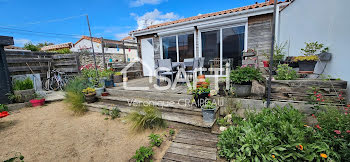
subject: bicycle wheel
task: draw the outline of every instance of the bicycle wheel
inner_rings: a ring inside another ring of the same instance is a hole
[[[59,88],[59,84],[56,78],[54,77],[52,78],[51,79],[50,85],[51,89],[52,90],[56,91],[59,90],[60,86]]]

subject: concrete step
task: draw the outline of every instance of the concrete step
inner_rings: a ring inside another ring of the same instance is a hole
[[[145,105],[152,105],[159,108],[162,112],[173,112],[186,114],[191,115],[192,115],[202,116],[201,109],[196,107],[192,104],[192,97],[191,99],[181,100],[171,100],[170,101],[171,97],[168,97],[166,101],[162,98],[158,98],[150,99],[148,95],[147,94],[143,94],[144,97],[134,97],[126,95],[120,95],[116,96],[114,95],[101,97],[101,101],[112,104],[126,106],[130,106],[137,107]],[[130,92],[126,92],[123,94],[127,94]]]
[[[210,132],[213,125],[214,125],[215,121],[210,123],[207,123],[203,121],[202,116],[185,114],[184,113],[170,112],[162,112],[162,118],[171,124],[173,124],[177,127],[188,129]],[[91,111],[95,111],[100,112],[100,111],[105,108],[110,109],[116,108],[115,107],[119,108],[122,113],[128,114],[137,110],[137,107],[128,106],[112,104],[110,103],[101,102],[97,102],[95,103],[85,104],[88,108]]]

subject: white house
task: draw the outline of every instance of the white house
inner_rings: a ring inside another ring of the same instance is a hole
[[[327,65],[324,72],[325,75],[329,75],[335,78],[340,78],[349,82],[350,80],[350,67],[349,63],[350,57],[349,51],[350,25],[350,12],[349,8],[350,4],[350,0],[295,0],[281,11],[279,17],[279,22],[278,41],[283,42],[288,41],[288,56],[297,56],[302,55],[300,49],[305,47],[304,42],[313,42],[317,41],[324,44],[329,48],[329,52],[332,53],[332,60]],[[348,87],[348,94],[350,93],[349,86]]]
[[[131,41],[130,38],[125,38],[123,46],[123,41],[121,41],[106,39],[103,40],[104,49],[104,53],[109,54],[124,55],[124,52],[123,47],[124,47],[127,60],[131,62],[138,61],[139,59],[137,52],[137,44],[131,37]],[[86,51],[92,52],[91,41],[90,37],[85,36],[81,36],[83,37],[77,41],[71,49],[72,52],[77,52]],[[99,38],[93,38],[92,41],[93,41],[94,51],[97,53],[102,53],[102,48],[101,39]]]
[[[144,65],[146,64],[153,69],[155,66],[155,61],[159,59],[170,59],[174,62],[181,62],[187,58],[205,57],[204,66],[207,68],[211,66],[213,60],[220,60],[220,68],[224,69],[225,62],[230,61],[233,67],[240,66],[242,61],[242,50],[255,49],[260,56],[270,51],[271,47],[273,10],[274,6],[274,0],[270,0],[265,2],[237,8],[191,17],[165,23],[153,25],[141,30],[133,31],[130,34],[136,37],[141,49],[139,52]],[[144,67],[143,70],[145,77],[154,74],[151,69]],[[277,3],[279,7],[287,5],[289,1]],[[223,75],[223,71],[219,74]]]

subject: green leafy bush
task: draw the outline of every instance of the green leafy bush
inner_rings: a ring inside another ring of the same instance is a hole
[[[304,116],[297,110],[293,108],[288,108],[284,107],[284,108],[263,109],[261,113],[248,113],[245,121],[239,122],[237,126],[232,126],[220,135],[218,144],[219,150],[219,155],[229,160],[246,161],[272,161],[276,160],[281,161],[309,161],[332,160],[339,160],[339,156],[327,143],[320,139],[321,134],[316,131],[311,127],[306,126],[303,120]],[[328,159],[324,158],[326,154]]]
[[[162,118],[161,113],[156,107],[152,106],[143,106],[138,109],[138,111],[130,113],[127,117],[127,118],[131,123],[132,121],[132,129],[135,130],[139,131],[141,130],[157,128],[162,128],[166,127],[166,123],[165,122]]]
[[[82,114],[87,111],[87,109],[85,105],[83,104],[85,101],[84,94],[82,93],[83,89],[85,89],[91,85],[88,80],[87,81],[84,77],[78,76],[68,82],[65,88],[66,94],[65,96],[65,100],[66,102],[72,104],[68,107],[76,114]]]
[[[322,139],[340,155],[341,159],[341,161],[345,161],[350,159],[350,122],[349,107],[348,107],[344,109],[340,109],[333,107],[327,107],[321,111],[320,111],[315,116],[318,122],[316,127],[320,128],[316,130],[321,134]]]
[[[135,158],[136,162],[145,162],[150,161],[151,157],[155,154],[154,153],[151,147],[145,147],[143,146],[138,149],[133,157],[134,160]]]
[[[62,54],[67,54],[72,53],[69,48],[64,48],[62,49],[56,50],[55,52]]]
[[[15,80],[13,85],[13,89],[16,90],[22,90],[33,89],[33,82],[29,77],[23,80]]]
[[[0,104],[0,112],[7,111],[9,111],[7,106],[3,104]]]
[[[236,84],[249,84],[254,80],[258,80],[258,81],[262,80],[262,76],[260,71],[257,69],[253,67],[237,67],[237,69],[231,71],[230,76],[231,82],[235,83]]]
[[[298,78],[297,72],[294,70],[293,69],[293,68],[288,66],[288,64],[279,64],[277,70],[277,74],[276,79],[279,80],[296,80],[294,79]]]
[[[163,141],[163,139],[159,134],[155,134],[153,133],[149,135],[149,138],[151,146],[155,146],[160,147]]]
[[[111,109],[113,110],[106,109],[108,108],[102,109],[101,113],[102,115],[106,115],[110,116],[113,121],[114,119],[120,117],[120,113],[121,111],[116,107],[116,108]]]
[[[170,129],[169,131],[169,135],[172,136],[176,135],[175,134],[175,130],[174,129]]]

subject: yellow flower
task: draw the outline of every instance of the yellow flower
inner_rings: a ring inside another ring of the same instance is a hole
[[[294,61],[298,62],[299,61],[317,61],[318,60],[318,56],[314,55],[310,55],[312,56],[299,56],[294,58]]]
[[[272,155],[272,158],[275,158],[275,155]]]
[[[323,158],[327,158],[328,156],[326,154],[322,153],[319,155]]]

